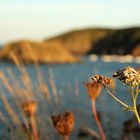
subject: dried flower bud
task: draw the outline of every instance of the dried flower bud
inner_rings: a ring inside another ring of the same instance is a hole
[[[116,78],[126,84],[130,86],[132,86],[139,85],[140,83],[140,73],[138,72],[133,68],[129,66],[130,67],[126,67],[122,69],[117,70],[113,75],[114,78]]]
[[[35,114],[37,107],[37,103],[34,101],[29,101],[31,102],[27,102],[22,105],[22,108],[24,112],[26,115],[27,116],[31,116]]]
[[[93,77],[91,78],[94,82],[99,83],[103,85],[107,85],[111,83],[112,81],[112,79],[101,75],[93,75],[95,76],[91,76]]]
[[[88,94],[89,96],[92,100],[96,100],[96,99],[99,95],[101,91],[101,84],[94,82],[88,82],[84,83],[87,89]]]
[[[70,135],[72,130],[74,126],[75,121],[74,116],[75,115],[71,112],[66,112],[62,115],[53,116],[51,117],[54,127],[60,135],[69,136]]]

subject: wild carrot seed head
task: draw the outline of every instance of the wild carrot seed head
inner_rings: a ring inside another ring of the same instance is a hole
[[[140,73],[138,72],[133,68],[129,66],[127,67],[126,67],[122,69],[117,70],[113,75],[113,77],[121,81],[127,85],[131,86],[135,86],[140,84]]]

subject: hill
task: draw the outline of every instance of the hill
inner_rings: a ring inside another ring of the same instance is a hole
[[[66,49],[60,46],[52,45],[54,46],[49,46],[49,44],[44,42],[38,42],[26,40],[20,40],[20,41],[9,43],[3,48],[0,51],[0,59],[11,61],[13,59],[10,57],[16,56],[17,58],[25,63],[36,63],[34,62],[43,63],[71,63],[79,61],[79,58],[76,57],[72,54]]]
[[[131,28],[114,30],[112,29],[91,29],[78,30],[66,33],[50,39],[46,39],[45,42],[51,44],[49,45],[54,46],[54,41],[56,46],[61,46],[68,49],[68,50],[74,54],[80,54],[82,55],[94,53],[97,54],[119,54],[123,55],[128,54],[136,55],[140,55],[140,28]]]
[[[25,40],[21,40],[14,42],[9,43],[5,45],[1,50],[0,48],[0,59],[11,61],[11,54],[13,54],[26,63],[33,63],[37,61],[37,62],[42,63],[72,63],[80,61],[78,56],[81,56],[90,54],[94,53],[99,55],[106,54],[111,54],[122,55],[131,54],[135,56],[139,56],[140,54],[140,28],[136,27],[135,28],[119,29],[96,29],[94,28],[78,30],[73,31],[51,38],[45,40],[40,42]]]

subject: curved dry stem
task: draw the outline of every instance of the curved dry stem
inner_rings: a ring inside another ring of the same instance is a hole
[[[109,91],[105,85],[103,85],[108,94],[118,102],[124,106],[124,107],[128,108],[129,106],[120,100]]]

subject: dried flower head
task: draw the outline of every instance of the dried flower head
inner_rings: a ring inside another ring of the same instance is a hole
[[[94,82],[99,83],[103,85],[107,85],[111,83],[112,81],[112,79],[101,75],[93,75],[95,76],[91,76],[93,77],[91,78]]]
[[[138,72],[133,68],[129,66],[127,67],[126,67],[122,69],[117,70],[113,75],[113,77],[118,79],[124,83],[130,86],[132,86],[139,85],[140,83],[140,73]]]
[[[92,100],[96,100],[96,99],[99,95],[101,91],[101,84],[94,82],[88,82],[84,83],[87,89],[88,94],[89,96]]]
[[[27,115],[25,116],[31,116],[35,114],[37,107],[37,103],[34,101],[29,101],[31,102],[27,102],[22,105],[23,112]]]
[[[71,112],[66,112],[62,115],[52,116],[51,117],[53,124],[54,127],[60,135],[69,136],[70,135],[72,130],[74,126],[75,121],[74,116],[75,115]]]

